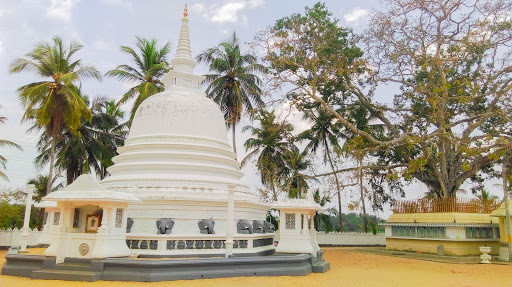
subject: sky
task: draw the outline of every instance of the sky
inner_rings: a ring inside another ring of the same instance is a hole
[[[78,41],[85,47],[75,55],[86,64],[95,66],[102,74],[121,64],[129,63],[130,59],[119,51],[121,45],[134,46],[136,36],[157,39],[161,45],[169,41],[172,47],[170,59],[174,55],[180,28],[184,5],[188,2],[189,12],[189,25],[193,57],[204,50],[213,46],[226,39],[234,30],[243,43],[252,41],[256,33],[273,24],[276,20],[294,13],[303,13],[305,6],[313,6],[317,1],[251,0],[199,1],[167,0],[128,1],[122,0],[16,0],[10,1],[0,0],[0,106],[0,114],[8,118],[6,124],[0,125],[0,138],[13,141],[23,146],[23,151],[1,148],[0,153],[8,159],[6,172],[11,182],[0,182],[0,186],[15,187],[25,186],[26,181],[41,172],[33,166],[33,160],[37,153],[35,146],[39,135],[26,132],[30,123],[20,123],[23,111],[16,92],[18,87],[36,80],[35,76],[29,73],[9,74],[9,66],[13,60],[29,52],[37,42],[49,42],[53,36],[61,36],[65,42]],[[380,6],[378,0],[355,1],[325,0],[327,7],[339,21],[340,25],[351,28],[357,33],[362,33],[366,27],[370,12]],[[105,77],[101,82],[90,80],[82,82],[83,88],[90,97],[103,96],[118,99],[134,84],[128,83]],[[253,166],[248,166],[242,170],[247,174],[242,180],[254,190],[259,186],[259,178]],[[426,190],[420,183],[407,187],[412,197],[417,198]],[[238,149],[243,151],[242,145],[249,135],[241,134],[239,129],[237,140]],[[298,116],[294,122],[299,130],[307,126]],[[207,73],[206,67],[198,65],[194,71],[199,74]],[[123,110],[129,110],[130,105],[124,105]],[[344,202],[352,195],[345,195]],[[240,127],[248,123],[243,121]]]

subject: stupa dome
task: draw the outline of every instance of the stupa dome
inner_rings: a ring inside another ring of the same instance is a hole
[[[128,138],[128,142],[132,142],[142,138],[167,137],[190,137],[214,140],[228,145],[226,129],[224,118],[217,104],[215,103],[199,90],[172,88],[152,96],[145,100],[138,108],[134,117]]]

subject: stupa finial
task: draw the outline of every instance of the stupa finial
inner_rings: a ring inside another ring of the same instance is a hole
[[[181,28],[175,57],[171,62],[174,71],[185,73],[192,74],[196,63],[195,62],[192,57],[191,50],[189,31],[188,25],[189,19],[187,18],[188,14],[187,5],[185,4]]]

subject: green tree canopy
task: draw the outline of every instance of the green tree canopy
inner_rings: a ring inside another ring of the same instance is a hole
[[[374,162],[363,167],[373,178],[373,188],[380,189],[387,181],[400,190],[400,181],[419,180],[441,197],[452,197],[464,182],[473,181],[480,190],[483,175],[492,173],[495,164],[501,161],[504,155],[512,150],[512,143],[505,135],[511,135],[510,102],[512,50],[509,45],[512,35],[509,12],[512,7],[511,2],[503,0],[443,1],[390,0],[383,2],[384,11],[375,11],[371,16],[370,27],[363,37],[364,51],[356,45],[358,38],[348,29],[340,27],[324,4],[318,3],[304,13],[282,18],[256,38],[256,44],[262,45],[266,53],[263,59],[276,86],[291,85],[291,91],[286,94],[298,107],[315,102],[332,115],[343,128],[342,132],[351,136],[352,152],[373,155]],[[399,90],[392,105],[375,102],[375,94],[380,86],[392,82]],[[358,109],[366,115],[360,119],[377,119],[381,124],[383,132],[371,132],[367,124],[358,125],[353,111]]]
[[[119,101],[118,105],[123,104],[131,99],[135,98],[131,113],[130,119],[133,119],[138,106],[147,98],[164,90],[164,85],[161,81],[162,77],[170,70],[170,65],[167,61],[167,57],[170,51],[170,43],[166,42],[164,46],[158,47],[157,40],[153,39],[148,40],[144,38],[136,37],[136,50],[127,46],[121,46],[121,51],[129,55],[134,65],[123,64],[110,71],[104,75],[116,78],[122,81],[137,83],[125,93]]]
[[[294,127],[285,121],[278,121],[274,111],[268,111],[261,108],[255,118],[259,123],[259,127],[249,126],[244,126],[243,131],[250,131],[251,137],[243,144],[248,153],[242,161],[242,166],[257,156],[256,166],[261,175],[261,182],[272,190],[271,198],[275,201],[278,199],[279,187],[286,172],[286,158],[285,154],[289,151],[297,150],[293,143],[291,133]]]
[[[124,143],[124,138],[127,132],[125,126],[119,123],[123,115],[116,107],[112,107],[113,101],[102,97],[95,98],[91,103],[86,95],[81,95],[84,101],[88,104],[92,114],[90,121],[83,119],[78,129],[74,132],[68,129],[64,129],[63,133],[56,144],[56,166],[61,170],[66,171],[66,181],[69,186],[80,174],[94,172],[102,178],[106,175],[106,168],[111,165],[112,158],[115,154],[116,148]],[[43,134],[38,144],[39,154],[35,161],[40,166],[44,166],[48,161],[50,157],[50,144],[47,137]]]

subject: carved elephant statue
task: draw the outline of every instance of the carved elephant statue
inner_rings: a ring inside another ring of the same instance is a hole
[[[134,220],[131,218],[127,218],[127,220],[126,233],[130,233],[131,231],[132,225],[133,227]]]
[[[256,233],[266,233],[265,230],[265,228],[263,222],[255,220],[253,222],[253,232]]]
[[[162,218],[156,221],[157,230],[158,228],[157,234],[171,234],[173,226],[174,226],[174,221],[170,218]]]
[[[203,219],[198,222],[198,226],[201,234],[215,234],[214,227],[215,223],[216,222],[210,219]]]
[[[237,226],[237,233],[242,234],[253,234],[253,228],[251,224],[246,220],[244,219],[242,219],[238,221]]]
[[[267,221],[265,221],[263,222],[265,233],[275,233],[275,226],[271,223]]]

